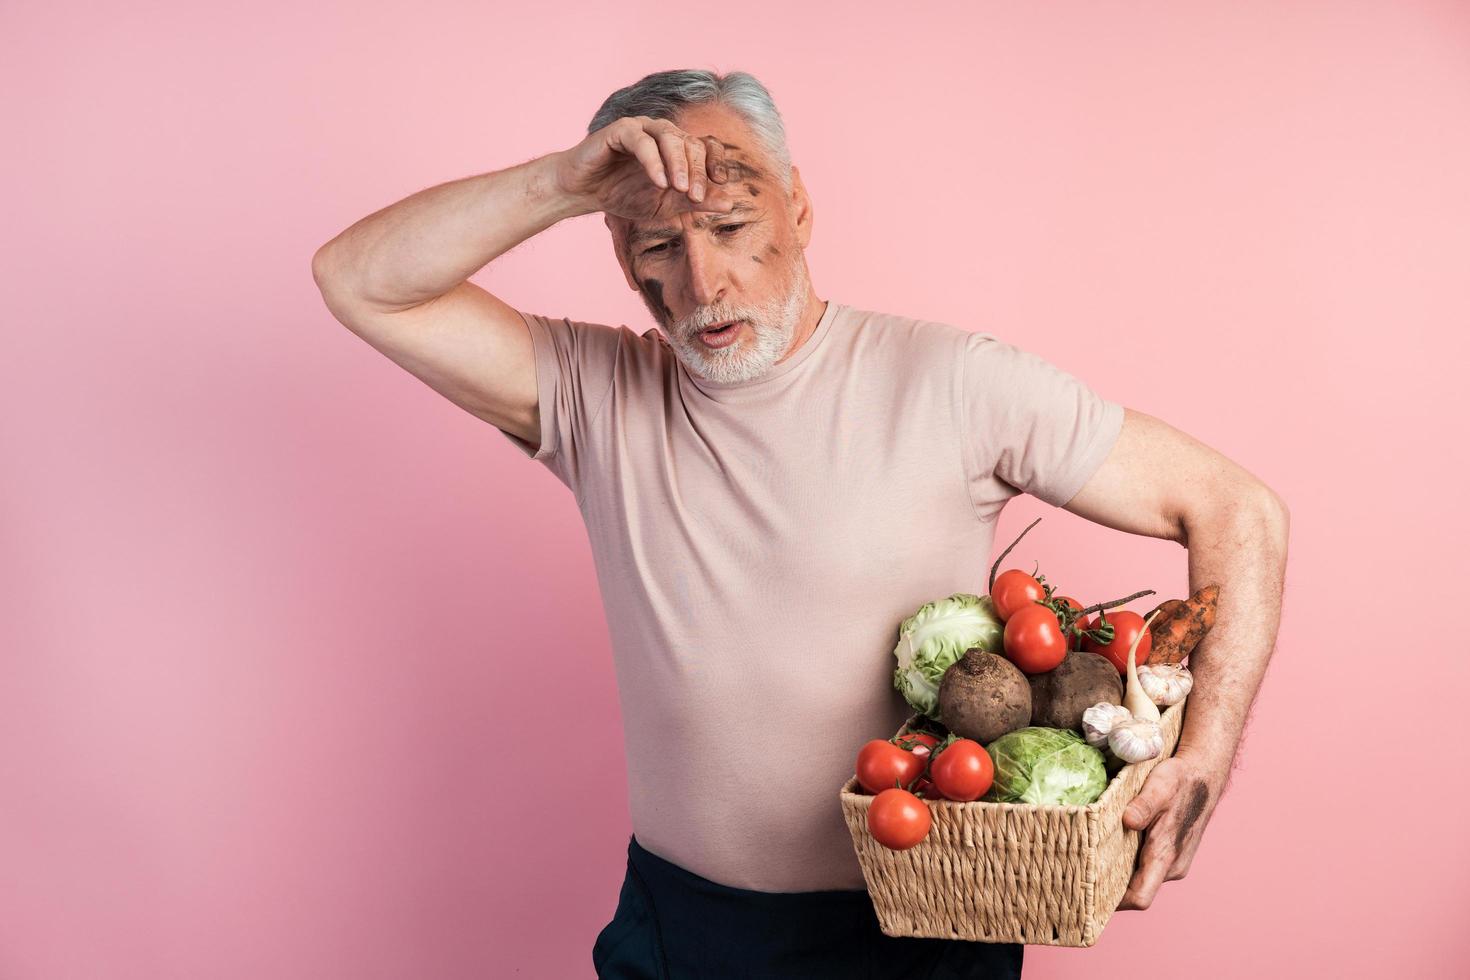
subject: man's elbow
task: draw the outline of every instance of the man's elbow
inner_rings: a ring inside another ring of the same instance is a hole
[[[333,275],[330,251],[331,243],[327,243],[317,250],[313,256],[311,266],[313,277],[319,288],[325,289]]]
[[[1188,548],[1201,529],[1230,527],[1234,536],[1246,536],[1256,539],[1282,553],[1286,550],[1290,522],[1289,511],[1283,498],[1263,483],[1253,481],[1239,484],[1231,490],[1219,492],[1199,502],[1195,508],[1185,512],[1180,524],[1179,543]]]
[[[1288,544],[1290,521],[1289,509],[1281,496],[1265,484],[1260,484],[1259,505],[1271,542],[1284,554]]]
[[[316,251],[312,260],[312,273],[314,281],[328,307],[339,320],[345,323],[344,316],[347,310],[358,307],[361,294],[357,277],[351,274],[351,268],[333,243],[329,242]]]

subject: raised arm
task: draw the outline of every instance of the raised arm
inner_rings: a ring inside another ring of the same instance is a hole
[[[669,122],[641,117],[623,117],[589,135],[577,145],[503,170],[460,179],[425,189],[357,221],[315,252],[311,270],[330,312],[353,332],[462,408],[535,446],[542,438],[532,337],[520,312],[467,279],[498,256],[567,217],[599,211],[635,220],[662,218],[684,211],[726,209],[734,199],[721,187],[723,172],[707,176],[715,183],[704,189],[706,157],[717,164],[722,150],[709,139],[692,138]]]
[[[467,280],[469,276],[508,250],[559,221],[586,211],[555,187],[556,153],[503,170],[469,177],[426,189],[361,219],[321,247],[313,257],[312,272],[330,312],[351,331],[451,401],[480,418],[535,445],[541,438],[532,339],[519,311]]]
[[[1100,468],[1064,508],[1110,528],[1177,541],[1187,548],[1190,591],[1215,583],[1220,589],[1215,625],[1189,658],[1195,681],[1176,754],[1153,769],[1138,799],[1125,812],[1125,827],[1146,831],[1139,865],[1119,909],[1147,909],[1162,881],[1185,877],[1207,822],[1225,788],[1249,712],[1274,647],[1280,616],[1289,530],[1288,508],[1274,491],[1230,459],[1157,418],[1125,408],[1124,425],[1115,446]]]

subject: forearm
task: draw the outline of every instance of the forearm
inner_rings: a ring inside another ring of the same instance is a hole
[[[567,217],[589,212],[587,204],[557,191],[554,171],[559,153],[553,153],[506,169],[452,181],[419,191],[354,223],[320,249],[312,263],[320,278],[361,301],[394,311],[442,296],[502,254]]]
[[[1288,515],[1267,491],[1255,499],[1234,501],[1185,521],[1191,592],[1213,583],[1220,587],[1215,623],[1188,659],[1195,685],[1188,699],[1179,747],[1216,775],[1215,796],[1223,792],[1252,705],[1273,650],[1280,619],[1289,526]]]

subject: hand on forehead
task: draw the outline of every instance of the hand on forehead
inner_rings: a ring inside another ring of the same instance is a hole
[[[634,251],[645,245],[679,233],[681,229],[703,230],[715,222],[759,214],[773,197],[761,200],[773,186],[772,172],[755,138],[717,106],[670,122],[692,144],[676,151],[672,142],[659,145],[667,169],[676,152],[679,166],[687,171],[690,185],[704,184],[704,193],[698,200],[684,197],[672,186],[664,193],[665,207],[673,210],[656,218],[640,219],[619,216],[608,221],[624,249]],[[697,142],[703,151],[695,153],[692,142]],[[702,167],[704,174],[693,173]]]
[[[703,119],[688,119],[692,128],[686,127],[681,121],[674,121],[676,125],[695,138],[707,142],[714,141],[719,143],[721,160],[727,168],[726,181],[731,182],[738,180],[762,182],[769,178],[768,171],[757,147],[744,128],[739,127],[734,119],[723,113],[718,113],[715,117]],[[709,122],[729,119],[738,132],[734,139],[728,138],[717,132],[707,132]]]

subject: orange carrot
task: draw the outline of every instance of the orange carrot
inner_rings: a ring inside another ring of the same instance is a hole
[[[1164,611],[1152,626],[1153,642],[1147,662],[1151,664],[1178,664],[1188,656],[1214,624],[1219,587],[1212,585],[1200,589],[1186,601],[1169,611]]]
[[[1145,619],[1157,612],[1159,617],[1149,631],[1153,634],[1153,643],[1158,641],[1158,632],[1162,629],[1162,624],[1167,622],[1175,612],[1187,600],[1179,599],[1170,599],[1161,603],[1145,615]]]

